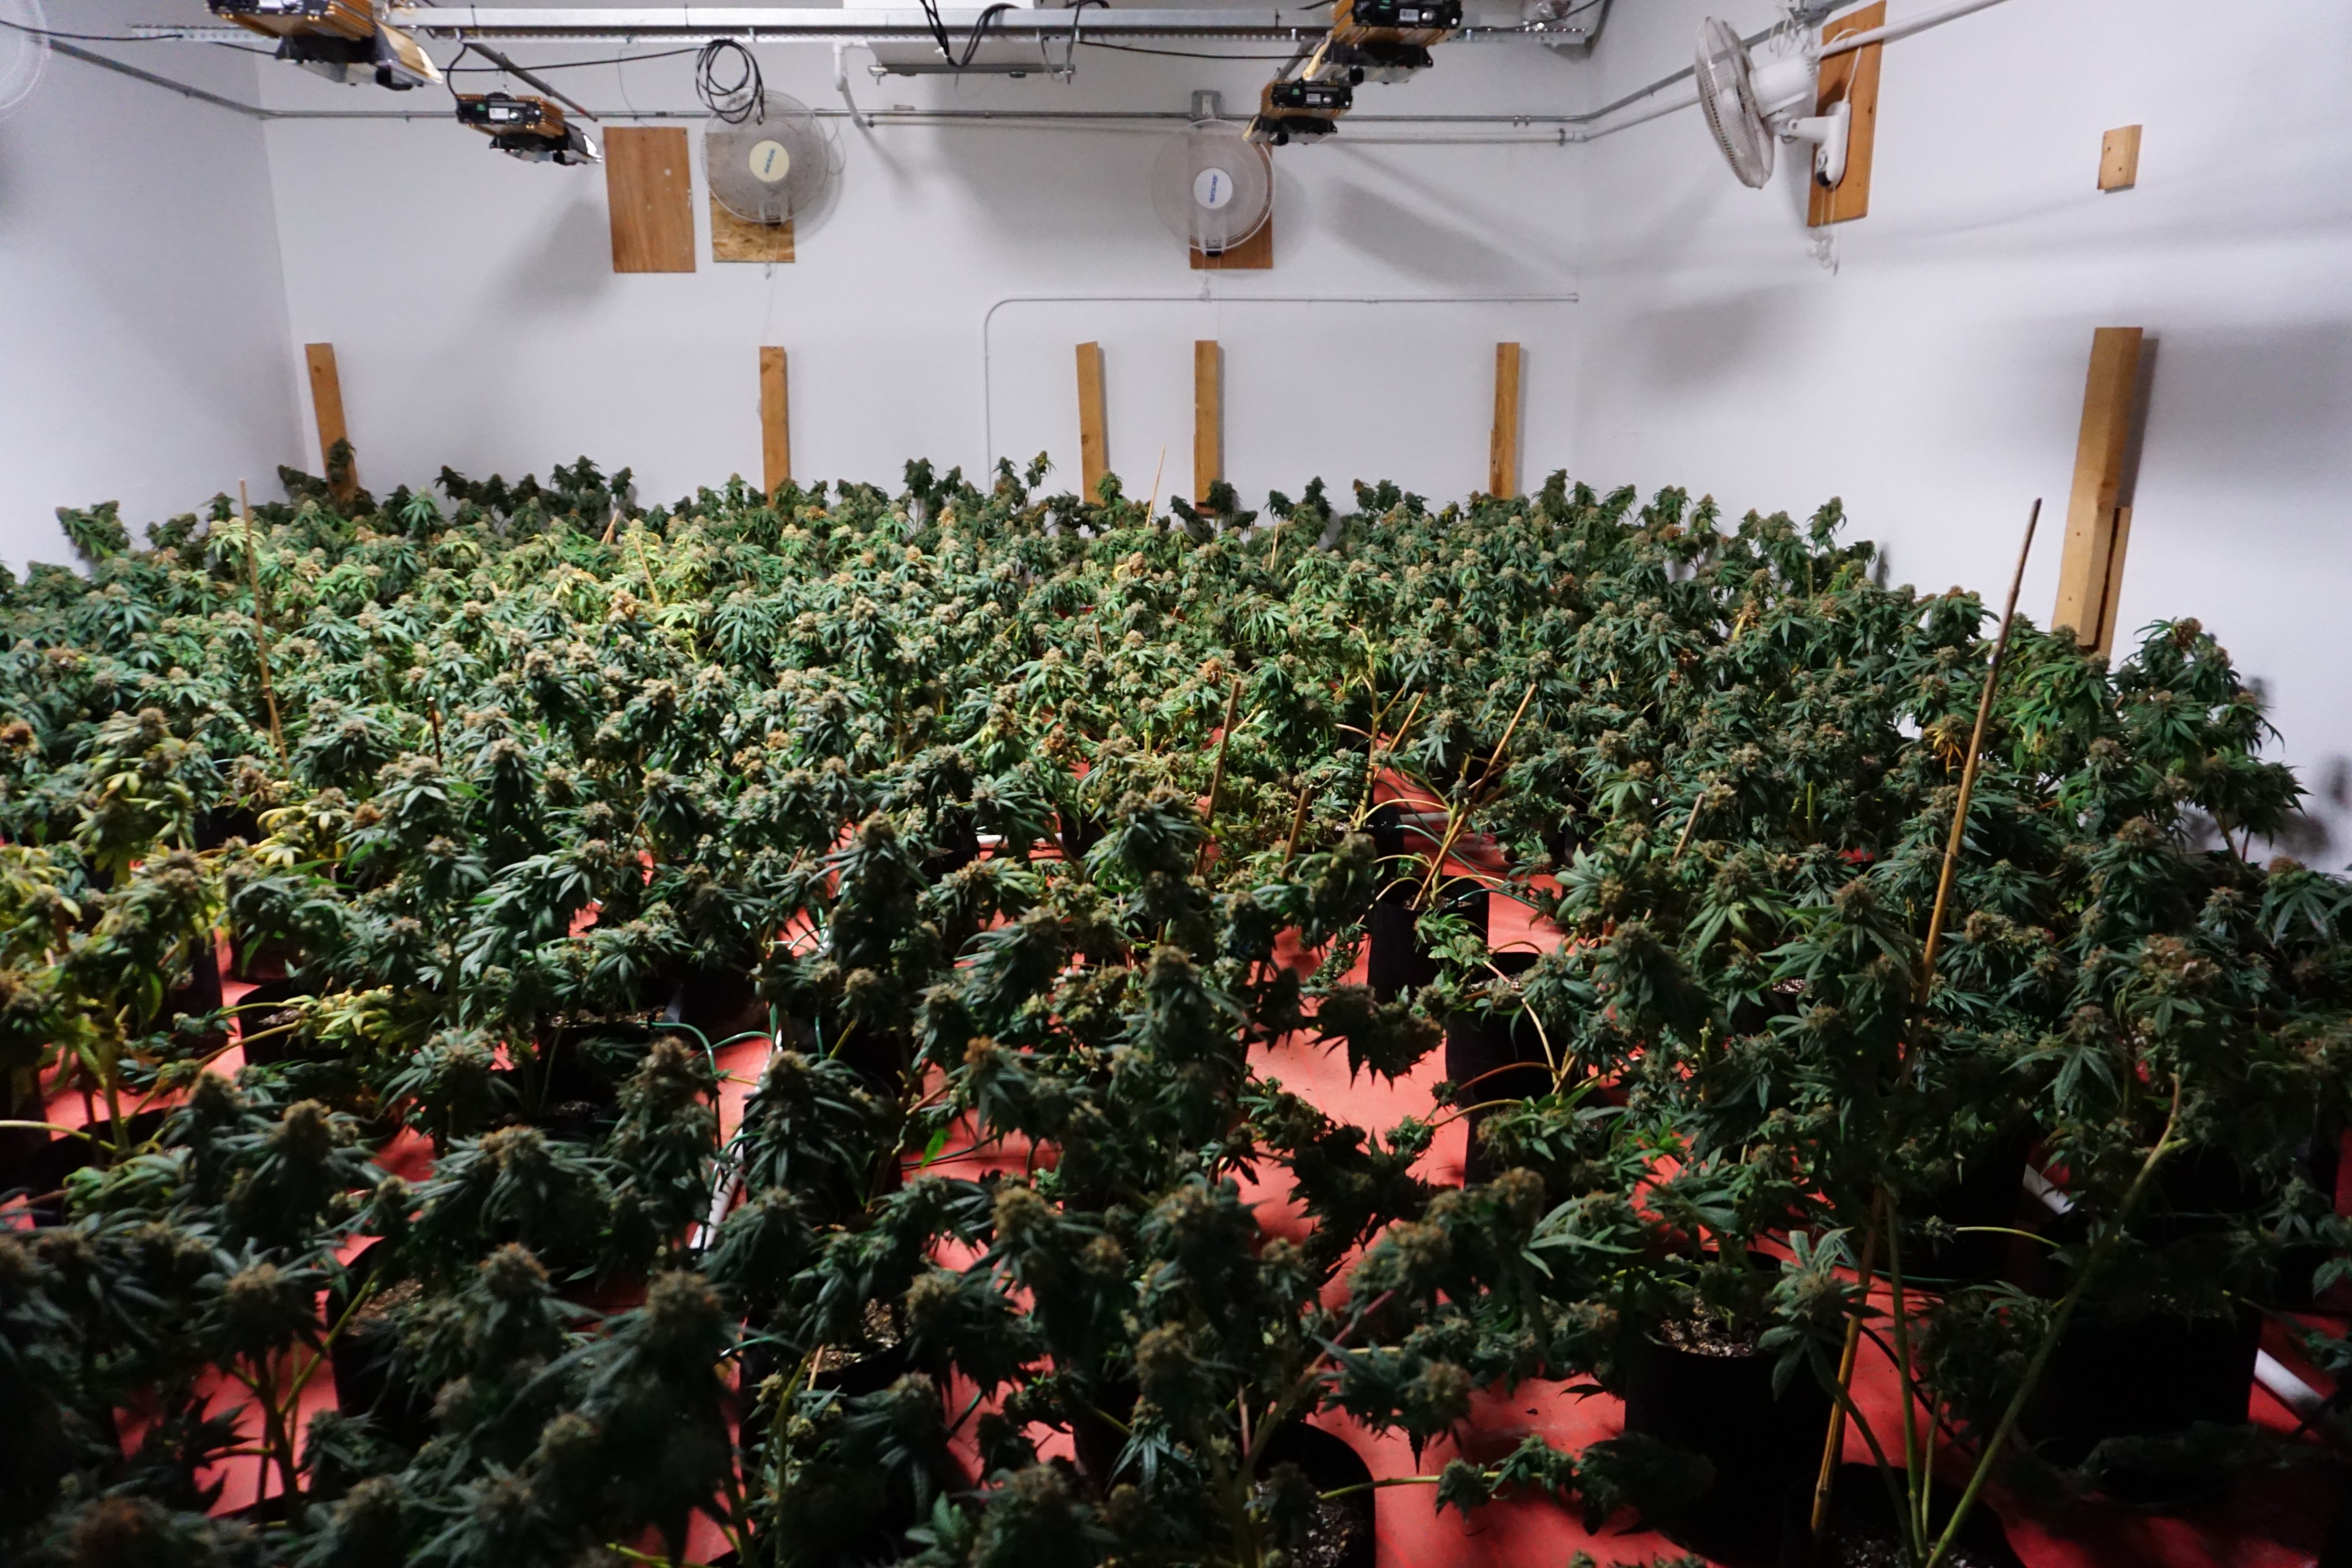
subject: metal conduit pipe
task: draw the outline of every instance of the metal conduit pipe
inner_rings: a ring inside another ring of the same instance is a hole
[[[888,12],[866,25],[812,24],[808,12],[747,13],[739,19],[687,7],[638,14],[455,6],[401,12],[400,20],[431,35],[461,38],[470,34],[553,40],[742,37],[754,43],[830,42],[835,46],[835,84],[847,108],[814,110],[820,117],[850,117],[860,126],[1018,120],[1038,126],[1098,126],[1123,120],[1190,121],[1182,111],[923,110],[861,112],[848,92],[845,49],[856,41],[930,35]],[[1686,66],[1593,110],[1565,114],[1353,115],[1348,123],[1415,123],[1564,127],[1560,135],[1485,138],[1346,138],[1397,145],[1421,140],[1440,145],[1583,143],[1696,105],[1696,89],[1671,91],[1695,75]],[[253,118],[267,120],[436,120],[445,114],[390,110],[277,110],[245,104],[57,39],[51,47],[61,53]],[[1200,12],[1112,13],[1135,22],[1134,36],[1305,41],[1322,35],[1319,26],[1286,25],[1275,9],[1265,22],[1200,23]],[[1920,14],[1832,41],[1822,49],[1824,58],[1916,35],[2003,0],[1948,0]],[[1000,18],[992,27],[1013,36],[1060,38],[1072,29],[1048,10]],[[1557,43],[1558,36],[1535,28],[1463,29],[1459,41]],[[242,36],[234,27],[138,25],[133,30],[149,38],[203,41],[216,34]],[[621,121],[702,120],[705,110],[597,110],[596,118]],[[1742,40],[1751,47],[1771,36],[1768,27]],[[1091,24],[1098,35],[1112,30],[1099,16]],[[496,13],[495,25],[478,21],[486,12]]]

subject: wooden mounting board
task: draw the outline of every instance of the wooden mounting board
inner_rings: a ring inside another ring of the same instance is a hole
[[[1080,430],[1081,480],[1084,496],[1090,500],[1097,499],[1097,483],[1108,470],[1107,435],[1102,352],[1098,343],[1090,342],[1076,345],[1076,367]]]
[[[1518,495],[1518,442],[1520,424],[1522,351],[1518,342],[1496,343],[1494,423],[1491,436],[1488,493],[1499,498]]]
[[[305,353],[320,452],[322,476],[328,475],[332,466],[331,451],[335,445],[348,439],[347,423],[340,386],[339,369],[332,343],[307,343]],[[355,457],[342,483],[333,488],[340,500],[348,500],[358,485]]]
[[[760,374],[764,491],[772,500],[779,488],[791,479],[787,355],[782,346],[762,346],[760,350]]]
[[[2104,135],[2097,188],[2103,192],[2127,190],[2135,187],[2143,126],[2134,124],[2110,130]]]
[[[2137,407],[2143,328],[2096,328],[2091,353],[2052,626],[2073,626],[2079,646],[2102,652],[2111,637],[2121,580],[2120,542],[2128,537],[2126,461]]]
[[[1253,269],[1271,269],[1274,265],[1274,214],[1269,210],[1265,222],[1247,239],[1219,253],[1210,254],[1194,247],[1189,251],[1191,268],[1195,270]]]
[[[694,226],[690,201],[690,160],[688,132],[682,127],[615,127],[606,131],[604,146],[614,271],[619,273],[696,271]]]
[[[1813,182],[1809,195],[1809,226],[1817,226],[1864,217],[1869,210],[1883,44],[1872,44],[1822,61],[1819,78],[1817,112],[1825,112],[1830,106],[1843,99],[1851,111],[1846,172],[1837,186],[1825,189]],[[1876,0],[1824,25],[1823,42],[1885,25],[1885,0]],[[1809,160],[1810,147],[1801,142],[1795,150]]]
[[[1223,478],[1222,431],[1222,349],[1215,340],[1200,340],[1194,343],[1194,388],[1193,499],[1196,504],[1206,504],[1209,486]]]
[[[778,225],[747,223],[730,213],[713,195],[709,203],[712,260],[716,263],[793,263],[795,258],[793,225],[790,218]]]

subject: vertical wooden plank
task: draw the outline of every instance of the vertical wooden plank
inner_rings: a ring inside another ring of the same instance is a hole
[[[2124,486],[2124,464],[2134,418],[2143,334],[2142,328],[2098,328],[2094,334],[2053,625],[2072,626],[2082,647],[2098,647],[2108,602],[2120,588],[2119,568],[2114,558],[2117,512]]]
[[[2126,504],[2115,509],[2106,571],[2101,583],[2101,605],[2096,643],[2093,650],[2104,658],[2112,654],[2120,592],[2133,509]]]
[[[787,370],[787,351],[779,346],[762,346],[760,350],[761,416],[762,431],[764,490],[772,500],[780,487],[791,479]]]
[[[1867,216],[1874,155],[1874,138],[1883,45],[1874,44],[1823,60],[1819,78],[1816,112],[1823,112],[1842,99],[1850,106],[1849,141],[1845,173],[1838,186],[1824,189],[1816,183],[1810,184],[1809,226],[1815,226],[1853,220]],[[1885,0],[1875,0],[1824,26],[1822,42],[1885,25]],[[1790,152],[1810,163],[1811,147],[1800,142]]]
[[[1274,265],[1275,216],[1270,210],[1265,223],[1249,237],[1222,252],[1213,254],[1195,248],[1190,249],[1190,267],[1196,270],[1271,269]]]
[[[307,343],[305,351],[320,444],[322,476],[334,479],[332,451],[337,443],[349,439],[335,353],[332,343]],[[339,500],[348,500],[358,487],[355,458],[331,489]]]
[[[1108,470],[1106,422],[1103,375],[1103,358],[1098,342],[1089,342],[1077,345],[1076,355],[1082,489],[1087,499],[1096,499],[1097,483]]]
[[[688,132],[682,127],[614,127],[605,132],[605,161],[614,270],[617,273],[658,272],[694,272],[696,266]]]
[[[2097,188],[2105,193],[2131,189],[2136,184],[2142,129],[2138,123],[2108,131],[2104,135]]]
[[[1222,403],[1222,347],[1215,340],[1200,340],[1194,344],[1194,388],[1193,499],[1196,504],[1206,504],[1210,485],[1223,479]]]
[[[1520,413],[1521,345],[1517,342],[1501,342],[1496,345],[1494,421],[1491,440],[1487,492],[1500,498],[1518,494],[1518,447]]]

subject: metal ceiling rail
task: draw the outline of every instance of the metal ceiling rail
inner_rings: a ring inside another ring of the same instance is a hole
[[[434,37],[536,40],[632,38],[646,41],[698,41],[719,37],[751,41],[926,41],[937,37],[932,20],[919,8],[673,5],[583,7],[441,5],[431,6],[396,5],[385,12],[388,22]],[[1328,6],[1216,6],[1194,7],[1018,8],[997,13],[987,25],[989,34],[1009,39],[1063,39],[1073,35],[1099,38],[1302,42],[1319,39],[1328,32]],[[1572,24],[1463,27],[1449,41],[1557,44],[1581,42],[1590,29]],[[982,9],[940,7],[938,22],[951,35],[969,35],[979,24]]]

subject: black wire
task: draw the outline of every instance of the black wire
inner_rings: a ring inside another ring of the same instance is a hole
[[[693,73],[697,95],[716,119],[729,124],[740,125],[756,119],[764,121],[764,83],[757,59],[739,42],[730,38],[718,38],[708,43],[698,51]],[[731,81],[722,80],[718,74],[721,61],[732,61],[739,72]]]
[[[701,53],[701,46],[600,59],[564,61],[552,64],[534,64],[526,68],[536,73],[544,73],[555,70],[605,66],[615,66]],[[469,72],[484,72],[501,71],[504,68],[494,66],[470,66],[462,68],[462,68]]]
[[[1080,38],[1080,44],[1087,47],[1164,57],[1214,60],[1288,62],[1299,58],[1295,54],[1271,55],[1244,55],[1172,50],[1105,42],[1093,38]]]
[[[961,71],[969,68],[989,28],[998,16],[1016,7],[1009,3],[993,4],[985,8],[976,19],[961,58],[957,55],[935,0],[919,0],[941,58],[955,70]]]

